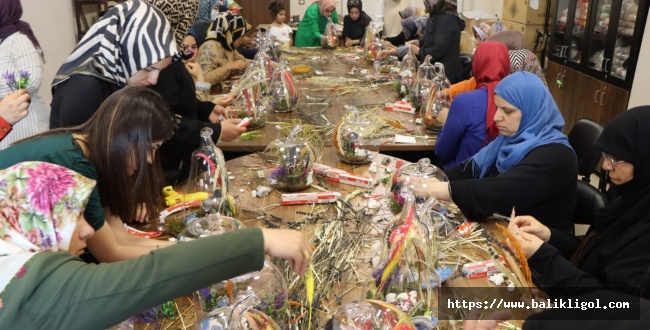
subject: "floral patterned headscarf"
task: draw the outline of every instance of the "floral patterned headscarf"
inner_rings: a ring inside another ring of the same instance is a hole
[[[95,185],[94,181],[64,167],[44,162],[24,162],[0,171],[0,266],[0,294],[14,276],[19,276],[25,263],[38,252],[51,251],[67,251],[69,247],[78,218],[82,213]]]

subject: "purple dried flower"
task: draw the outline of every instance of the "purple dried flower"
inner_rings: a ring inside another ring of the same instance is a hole
[[[16,84],[15,74],[12,72],[5,72],[7,73],[3,74],[3,77],[6,81],[8,87],[12,90],[14,90],[14,87]]]
[[[19,74],[20,76],[20,78],[29,78],[30,76],[30,72],[26,70],[20,70]]]
[[[288,174],[286,170],[283,166],[279,166],[270,174],[269,179],[270,180],[275,180],[280,181],[280,179],[284,179],[287,175]]]

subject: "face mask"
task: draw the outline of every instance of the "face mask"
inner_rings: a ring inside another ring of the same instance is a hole
[[[218,16],[220,12],[218,9],[213,8],[211,12],[211,19],[212,21],[216,20],[216,19]]]

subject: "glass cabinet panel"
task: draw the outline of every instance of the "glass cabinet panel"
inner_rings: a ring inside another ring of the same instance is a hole
[[[633,37],[637,20],[637,16],[639,13],[639,9],[638,0],[623,0],[621,11],[618,23],[615,45],[611,67],[611,75],[621,79],[625,80],[627,75],[628,61],[634,40]]]
[[[569,49],[565,54],[569,61],[580,64],[583,53],[583,49],[586,45],[587,35],[587,20],[589,12],[589,0],[578,0],[575,4],[575,12],[573,28]]]
[[[573,12],[569,10],[573,1],[569,0],[559,0],[557,6],[557,11],[555,17],[558,18],[554,21],[552,40],[552,46],[550,50],[551,55],[561,58],[565,58],[565,53],[568,48],[565,41],[565,35],[570,34],[566,32],[571,30],[572,16]]]
[[[591,26],[591,33],[588,45],[590,58],[588,62],[588,67],[594,70],[603,71],[606,69],[603,64],[610,64],[605,62],[605,53],[607,45],[607,39],[609,28],[610,17],[612,13],[612,0],[596,0],[592,3],[596,7],[596,12],[594,18],[594,22]]]

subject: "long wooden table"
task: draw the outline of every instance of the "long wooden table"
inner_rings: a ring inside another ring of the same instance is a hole
[[[343,94],[340,88],[351,85],[343,83],[337,86],[324,87],[310,82],[308,78],[316,73],[320,73],[324,77],[340,77],[364,79],[364,74],[359,73],[361,69],[369,70],[367,74],[372,74],[372,68],[366,59],[356,54],[354,48],[329,50],[317,48],[308,48],[292,51],[284,56],[289,58],[289,65],[300,64],[310,65],[313,69],[310,75],[302,75],[294,74],[295,85],[299,91],[301,96],[297,109],[290,113],[269,113],[266,125],[258,130],[262,135],[249,140],[236,139],[230,142],[222,142],[217,146],[225,152],[254,152],[263,151],[270,142],[280,137],[279,132],[271,122],[285,122],[294,119],[300,119],[307,123],[312,122],[319,124],[328,123],[335,126],[347,112],[343,105],[351,105],[359,107],[369,107],[378,106],[382,108],[385,103],[398,101],[401,97],[394,91],[393,83],[378,84],[372,88],[370,82],[355,83],[354,86],[363,86],[359,90],[347,91]],[[418,125],[413,122],[419,115],[414,115],[403,113],[381,110],[382,116],[394,120],[399,120],[409,132],[404,134],[414,135],[416,139],[416,144],[405,144],[395,143],[393,137],[386,137],[382,139],[381,152],[397,151],[422,151],[432,155],[435,142],[435,134],[428,132],[423,125]],[[353,75],[348,73],[354,68],[360,69]],[[354,56],[358,56],[358,60],[348,60]],[[332,145],[328,140],[325,145]],[[309,100],[305,95],[311,96]]]

